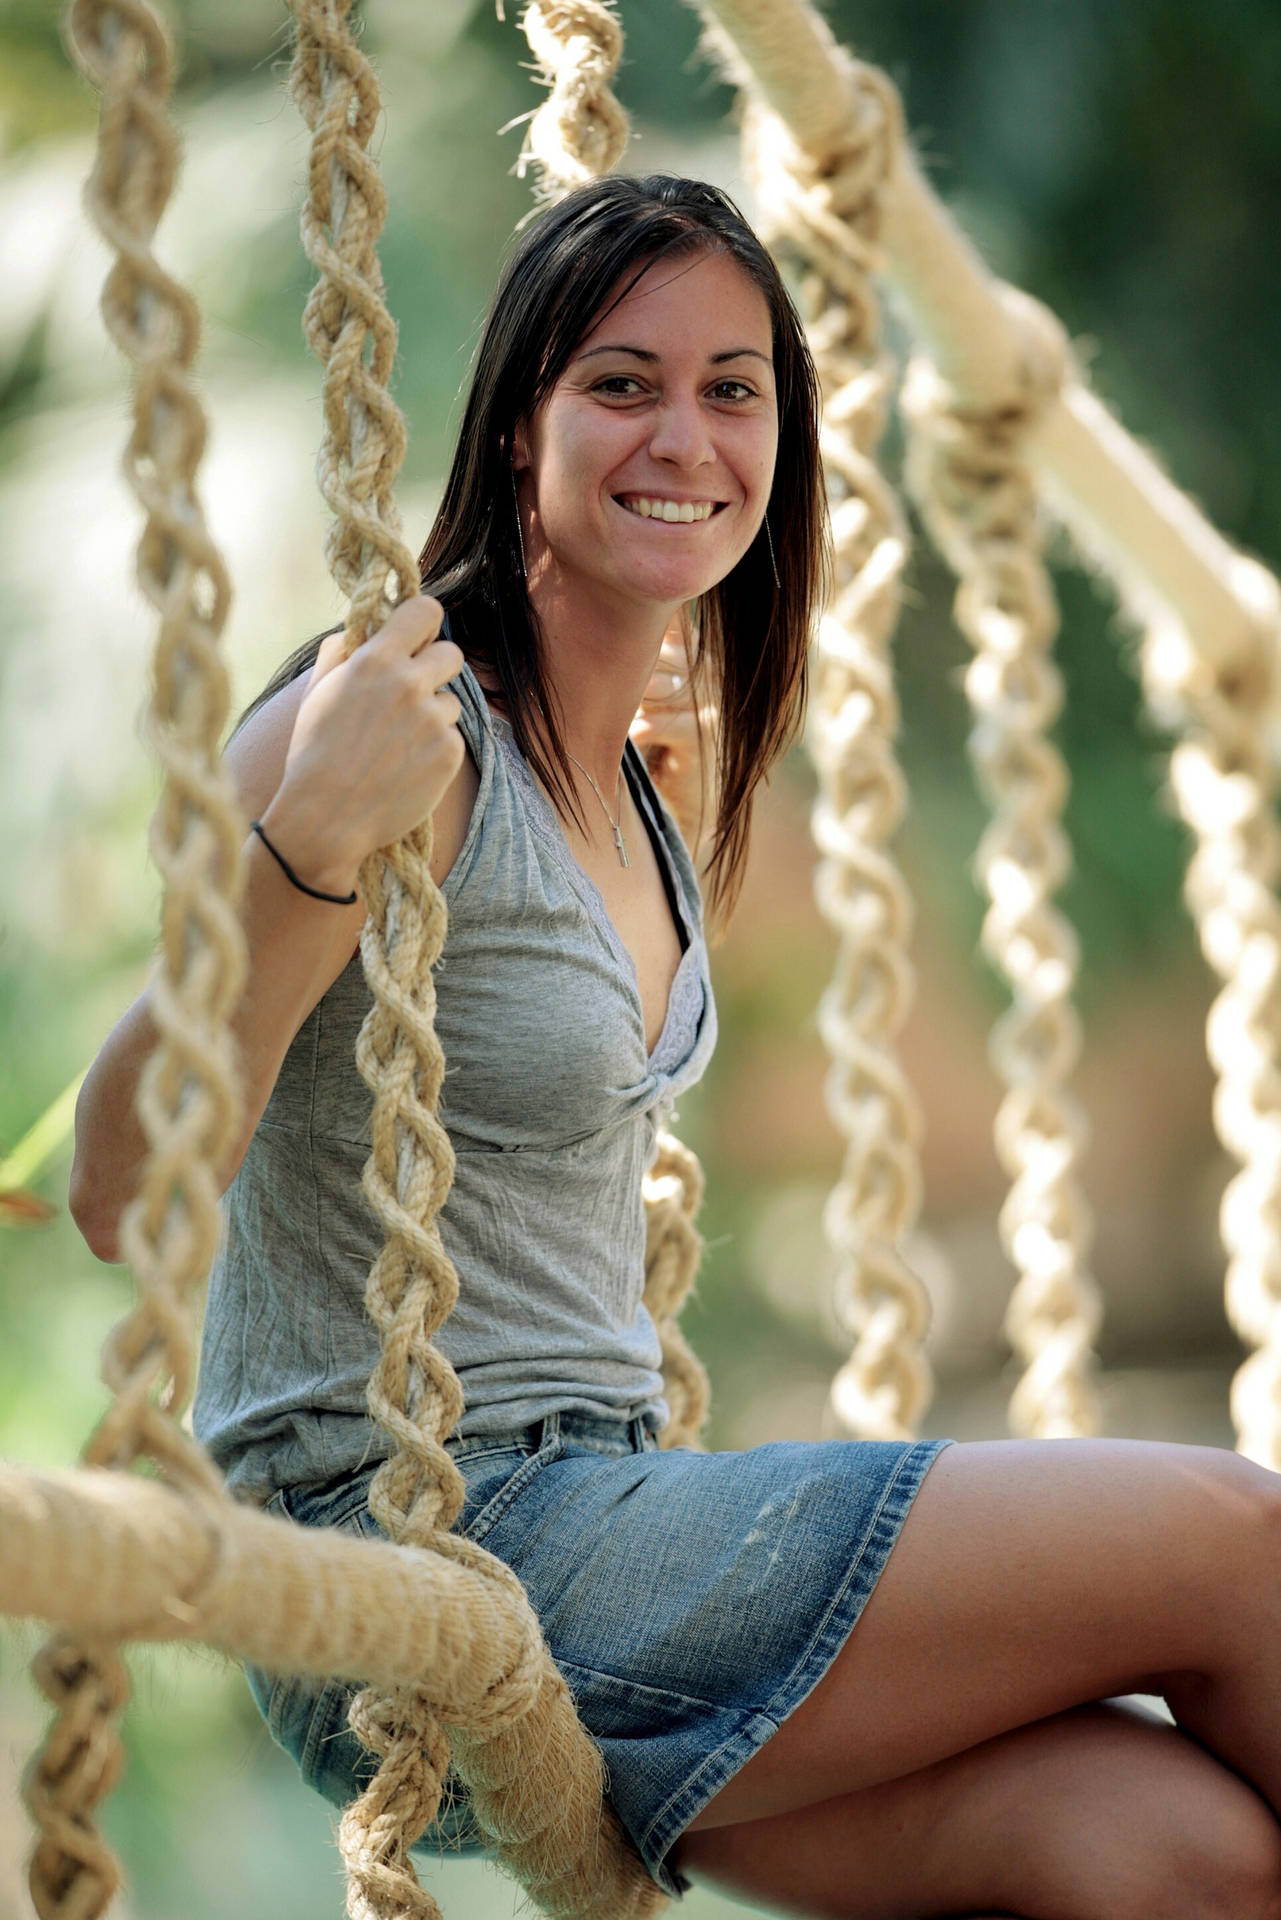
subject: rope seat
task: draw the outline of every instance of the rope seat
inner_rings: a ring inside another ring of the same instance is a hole
[[[835,978],[820,1014],[846,1159],[827,1216],[853,1350],[832,1391],[837,1424],[868,1435],[910,1435],[928,1406],[927,1300],[906,1253],[921,1205],[918,1108],[894,1052],[911,994],[911,898],[888,849],[905,804],[889,648],[909,541],[902,509],[874,463],[894,389],[871,274],[893,277],[924,344],[902,394],[913,436],[909,478],[933,535],[961,576],[956,615],[971,644],[976,764],[995,811],[979,857],[990,902],[983,941],[1015,992],[993,1047],[1008,1088],[997,1143],[1014,1184],[1001,1223],[1019,1275],[1008,1327],[1027,1367],[1012,1413],[1021,1432],[1083,1432],[1097,1422],[1089,1359],[1099,1311],[1087,1268],[1090,1226],[1076,1171],[1085,1132],[1067,1088],[1078,1048],[1075,941],[1052,900],[1069,861],[1061,820],[1067,775],[1047,736],[1060,700],[1038,504],[1048,502],[1144,628],[1143,683],[1157,717],[1183,735],[1171,762],[1175,798],[1197,841],[1186,888],[1208,961],[1224,983],[1208,1026],[1220,1138],[1243,1163],[1223,1202],[1230,1318],[1255,1348],[1232,1389],[1243,1450],[1281,1468],[1281,918],[1274,754],[1281,591],[1265,569],[1233,552],[1089,393],[1049,316],[992,280],[920,176],[890,81],[844,54],[807,0],[701,0],[710,39],[746,89],[746,145],[770,240],[802,268],[803,296],[824,390],[835,543],[835,595],[821,627],[813,730],[820,903],[841,937]],[[236,1134],[238,1100],[228,1025],[246,963],[235,906],[243,823],[217,757],[228,697],[219,643],[231,592],[195,490],[207,427],[191,378],[199,326],[191,296],[155,263],[150,243],[174,182],[173,45],[147,0],[70,0],[64,30],[75,61],[103,94],[99,152],[86,204],[116,254],[103,294],[104,319],[134,368],[133,422],[124,469],[145,511],[138,574],[160,617],[149,727],[165,776],[151,835],[166,888],[152,1002],[160,1035],[138,1097],[149,1162],[120,1232],[140,1295],[103,1354],[112,1404],[72,1473],[0,1472],[0,1609],[61,1624],[36,1669],[58,1712],[26,1786],[38,1833],[30,1883],[40,1920],[91,1920],[109,1905],[120,1873],[94,1819],[123,1762],[114,1722],[129,1689],[116,1649],[125,1639],[200,1639],[268,1667],[362,1681],[352,1719],[381,1766],[340,1827],[352,1916],[437,1916],[408,1852],[435,1814],[451,1750],[496,1853],[548,1915],[626,1918],[664,1905],[603,1797],[600,1766],[517,1580],[500,1561],[447,1531],[461,1508],[461,1481],[443,1445],[463,1405],[457,1376],[431,1344],[459,1287],[436,1225],[452,1176],[452,1148],[434,1112],[442,1076],[431,973],[446,927],[429,868],[430,826],[364,864],[362,956],[374,1001],[358,1045],[375,1115],[364,1187],[387,1232],[366,1296],[383,1345],[369,1408],[393,1441],[370,1503],[391,1544],[304,1529],[234,1505],[179,1418],[191,1384],[190,1310],[218,1231],[216,1165]],[[419,583],[393,499],[407,432],[387,384],[396,348],[376,251],[386,200],[369,148],[379,90],[345,23],[351,0],[293,0],[298,32],[289,85],[313,137],[302,238],[319,274],[303,326],[325,373],[319,485],[334,515],[325,555],[349,603],[346,645],[357,647]],[[523,21],[551,96],[530,124],[525,151],[544,198],[617,162],[627,123],[609,88],[622,45],[615,12],[593,0],[534,0]],[[701,1170],[688,1150],[666,1135],[647,1180],[646,1300],[660,1334],[671,1419],[662,1444],[697,1445],[709,1388],[675,1318],[697,1270]]]

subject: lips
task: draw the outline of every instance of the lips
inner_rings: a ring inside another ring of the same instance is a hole
[[[725,502],[708,500],[692,501],[678,501],[665,497],[631,494],[614,496],[620,507],[638,517],[660,520],[668,524],[687,524],[700,523],[710,518],[724,506]]]

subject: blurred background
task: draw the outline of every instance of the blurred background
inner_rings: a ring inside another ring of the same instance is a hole
[[[1270,0],[1222,0],[1212,16],[1185,1],[842,0],[827,9],[841,37],[896,78],[929,173],[997,271],[1057,309],[1110,402],[1233,541],[1274,565],[1281,561],[1281,348],[1275,210],[1281,199],[1281,18]],[[96,314],[107,254],[79,210],[96,128],[95,99],[67,62],[46,0],[0,0],[0,982],[0,1161],[74,1078],[142,983],[153,937],[155,882],[144,847],[154,779],[137,730],[154,622],[132,580],[139,514],[118,472],[128,413],[121,363]],[[1145,720],[1112,598],[1061,549],[1056,555],[1077,870],[1062,898],[1083,939],[1087,1052],[1076,1083],[1094,1126],[1086,1177],[1097,1218],[1095,1270],[1109,1302],[1101,1355],[1109,1432],[1231,1443],[1225,1392],[1239,1352],[1223,1324],[1216,1208],[1229,1169],[1212,1136],[1202,1030],[1211,987],[1179,900],[1184,844],[1166,795],[1166,743]],[[228,637],[239,707],[286,651],[341,616],[321,555],[327,515],[313,480],[320,384],[299,329],[311,272],[296,236],[306,137],[285,93],[288,15],[250,0],[180,0],[184,173],[156,250],[196,293],[207,317],[199,372],[214,426],[202,484],[207,514],[237,584]],[[798,751],[763,799],[743,906],[714,959],[723,1034],[716,1062],[679,1121],[708,1169],[707,1262],[684,1324],[713,1375],[713,1446],[821,1435],[827,1384],[847,1345],[831,1313],[819,1209],[838,1165],[814,1015],[834,947],[812,904],[808,764]],[[1001,1434],[1012,1374],[999,1329],[1010,1278],[993,1226],[1002,1188],[989,1136],[997,1099],[985,1038],[1003,994],[975,953],[980,910],[969,870],[982,819],[965,757],[964,646],[949,625],[950,584],[923,542],[913,560],[897,649],[913,810],[899,847],[919,905],[917,1003],[902,1049],[924,1104],[937,1398],[927,1429],[968,1438]],[[529,197],[510,171],[535,91],[524,41],[488,0],[383,0],[362,10],[387,109],[376,143],[392,207],[380,253],[400,334],[397,392],[412,434],[399,497],[411,546],[426,534],[459,411],[457,398],[501,252]],[[106,1818],[131,1872],[121,1915],[212,1920],[241,1911],[320,1920],[343,1909],[329,1817],[272,1747],[234,1670],[203,1654],[137,1658],[129,1773]],[[71,1462],[102,1404],[97,1348],[131,1296],[126,1272],[94,1262],[65,1216],[65,1144],[0,1205],[0,1452],[41,1465]],[[629,48],[618,91],[636,120],[631,168],[701,173],[744,198],[727,93],[697,56],[695,19],[675,0],[623,1]],[[45,1714],[23,1671],[36,1634],[0,1633],[0,1920],[28,1915],[17,1775]],[[485,1868],[454,1861],[428,1876],[453,1920],[511,1914],[516,1892]],[[696,1920],[732,1911],[700,1892],[686,1903]]]

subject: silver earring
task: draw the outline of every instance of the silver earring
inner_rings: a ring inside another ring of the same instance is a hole
[[[764,517],[764,525],[775,586],[778,590],[781,585],[767,514]]]
[[[524,547],[515,468],[510,468],[518,545],[520,554],[522,575],[527,579],[527,565]]]

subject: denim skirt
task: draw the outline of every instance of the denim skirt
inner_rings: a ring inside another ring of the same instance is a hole
[[[833,1662],[877,1582],[923,1477],[946,1441],[769,1443],[739,1452],[662,1451],[650,1428],[562,1411],[519,1431],[448,1442],[464,1481],[467,1500],[454,1526],[515,1569],[539,1617],[548,1645],[606,1762],[610,1799],[656,1883],[676,1898],[689,1886],[666,1857],[683,1830],[812,1690]],[[376,1764],[346,1724],[354,1686],[306,1677],[274,1677],[249,1668],[250,1686],[275,1740],[296,1760],[306,1781],[337,1806],[347,1805],[371,1778]],[[372,1467],[323,1485],[283,1490],[268,1506],[298,1522],[378,1535],[366,1503]],[[436,1822],[416,1845],[419,1852],[484,1852],[464,1786],[451,1768]]]

